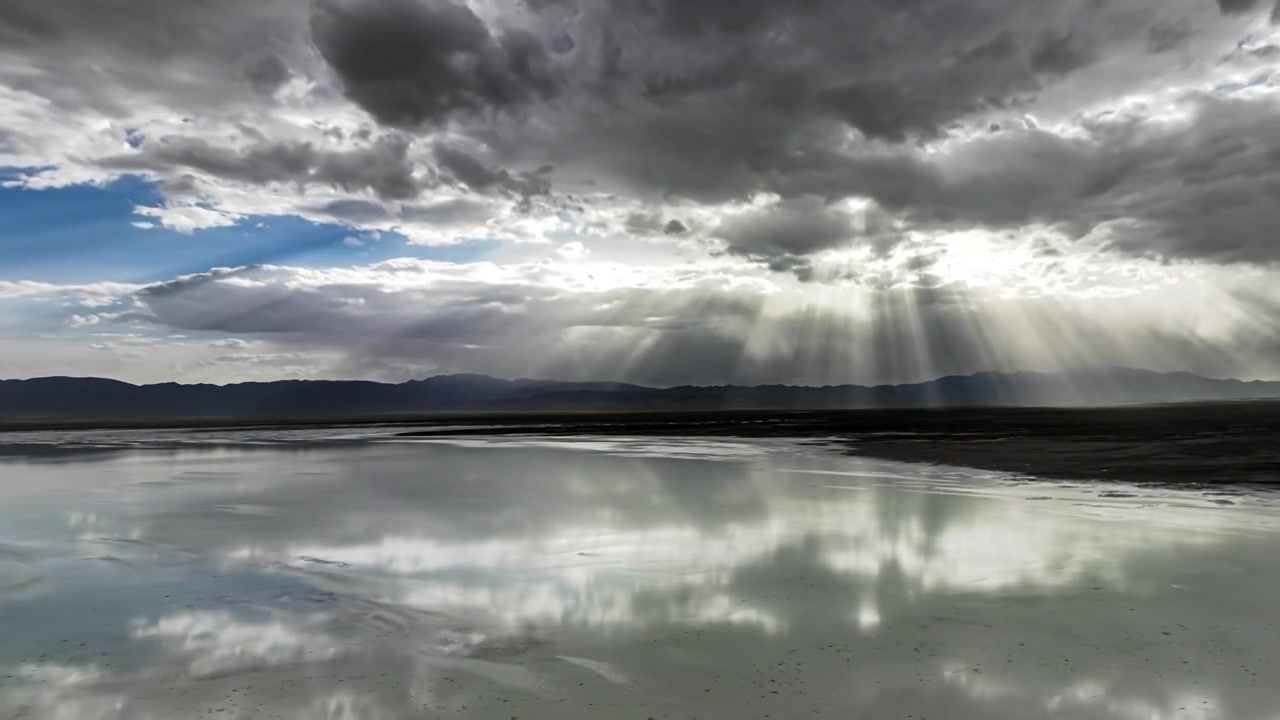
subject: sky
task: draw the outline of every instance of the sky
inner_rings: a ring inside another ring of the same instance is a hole
[[[1250,379],[1280,379],[1280,5],[1268,0],[96,0],[3,0],[0,24],[0,377],[103,376],[134,382],[231,382],[293,378],[361,378],[395,381],[459,372],[566,380],[615,380],[653,385],[899,383],[988,370],[1053,370],[1112,365]]]

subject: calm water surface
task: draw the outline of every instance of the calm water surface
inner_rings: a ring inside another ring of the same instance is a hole
[[[1280,506],[1264,497],[1018,482],[991,473],[857,460],[799,444],[632,439],[313,442],[253,445],[250,431],[234,445],[156,443],[130,449],[68,449],[68,437],[0,460],[0,718],[148,719],[153,718],[963,718],[1273,719],[1280,717]]]

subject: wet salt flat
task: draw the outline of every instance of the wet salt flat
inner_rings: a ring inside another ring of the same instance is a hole
[[[1278,718],[1280,711],[1280,505],[1265,495],[1028,482],[978,471],[859,460],[798,443],[628,438],[412,440],[271,436],[262,445],[247,431],[218,443],[92,442],[71,453],[48,444],[0,459],[0,718],[914,718]]]

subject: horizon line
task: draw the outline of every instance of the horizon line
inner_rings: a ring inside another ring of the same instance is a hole
[[[865,384],[854,382],[816,384],[797,384],[782,382],[749,384],[729,382],[716,384],[649,385],[617,380],[566,380],[526,377],[507,378],[481,373],[446,373],[398,381],[379,380],[364,378],[280,378],[269,380],[249,380],[225,383],[165,381],[138,383],[111,377],[86,375],[82,376],[66,375],[37,376],[24,378],[0,378],[0,383],[58,380],[105,381],[141,388],[171,385],[186,387],[234,387],[244,385],[262,385],[280,383],[365,383],[388,386],[396,386],[447,378],[473,377],[508,383],[555,383],[571,385],[619,385],[648,390],[739,388],[752,389],[774,387],[820,389],[855,387],[872,389],[923,385],[954,378],[970,379],[985,375],[1010,376],[1029,375],[1050,376],[1092,372],[1117,371],[1165,376],[1186,375],[1205,380],[1246,384],[1261,383],[1280,383],[1280,379],[1225,377],[1208,376],[1187,370],[1164,371],[1130,366],[1103,365],[1047,370],[1020,369],[1014,370],[983,370],[970,373],[953,373],[910,382]]]

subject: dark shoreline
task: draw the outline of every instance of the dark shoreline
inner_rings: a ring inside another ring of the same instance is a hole
[[[1057,480],[1100,481],[1186,486],[1235,484],[1280,485],[1280,400],[1107,407],[894,409],[826,411],[611,412],[503,412],[350,418],[191,419],[157,422],[144,419],[109,422],[0,422],[0,439],[5,431],[52,431],[156,429],[196,432],[236,429],[295,429],[419,427],[400,436],[435,437],[525,435],[559,436],[756,437],[809,439],[854,455],[898,461],[971,467]]]
[[[1048,479],[1182,485],[1260,484],[1280,486],[1280,402],[1256,402],[1089,408],[1023,408],[907,410],[870,410],[782,413],[695,413],[676,415],[556,415],[489,417],[471,421],[505,426],[412,431],[405,436],[526,435],[638,435],[676,437],[770,437],[809,438],[833,444],[849,454],[897,461],[960,466],[1022,474]]]

